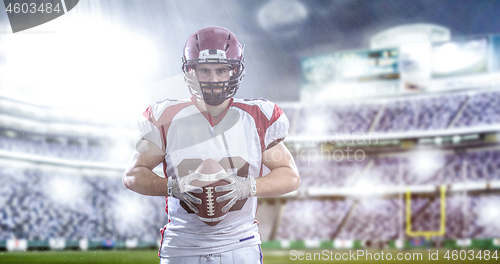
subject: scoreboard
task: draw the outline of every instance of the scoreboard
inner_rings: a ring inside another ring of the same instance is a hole
[[[500,84],[500,36],[492,35],[470,37],[457,40],[433,43],[429,42],[422,42],[411,44],[404,44],[397,47],[368,50],[343,51],[301,58],[302,81],[301,86],[301,101],[312,102],[364,98],[389,97],[409,94],[438,92],[456,90],[494,87]]]

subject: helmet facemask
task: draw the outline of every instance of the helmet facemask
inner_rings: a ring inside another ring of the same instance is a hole
[[[220,105],[226,100],[234,96],[244,75],[244,66],[242,62],[238,60],[212,59],[199,59],[197,60],[183,61],[183,69],[185,80],[189,88],[190,93],[198,99],[203,101],[207,104],[213,106]],[[226,81],[213,82],[199,81],[196,74],[195,67],[201,64],[219,64],[229,66],[230,70],[230,79]]]

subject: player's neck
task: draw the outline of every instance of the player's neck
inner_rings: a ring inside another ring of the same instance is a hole
[[[198,100],[196,101],[197,105],[200,110],[205,111],[209,114],[214,117],[216,117],[226,109],[229,104],[230,100],[228,100],[230,99],[226,100],[221,104],[216,106],[212,106],[207,104],[203,101],[202,100]]]

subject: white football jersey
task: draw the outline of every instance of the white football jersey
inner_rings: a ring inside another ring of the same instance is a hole
[[[289,127],[288,119],[279,107],[264,99],[252,100],[230,99],[230,105],[216,118],[199,110],[195,103],[195,98],[183,100],[164,100],[150,106],[138,121],[141,137],[154,143],[166,153],[163,165],[164,172],[167,177],[182,177],[191,173],[205,160],[209,158],[219,162],[226,171],[243,177],[261,177],[263,172],[262,153],[275,142],[286,137]],[[221,222],[214,226],[210,226],[201,221],[183,202],[173,197],[167,197],[166,209],[170,222],[161,230],[162,238],[159,256],[164,257],[186,256],[217,253],[261,243],[258,225],[254,218],[257,210],[257,198],[253,197],[239,201],[234,205]]]

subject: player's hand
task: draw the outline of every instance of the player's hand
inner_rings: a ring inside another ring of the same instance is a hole
[[[227,212],[238,200],[245,199],[252,196],[256,195],[256,183],[255,179],[251,176],[246,177],[246,178],[233,175],[222,174],[215,176],[221,180],[225,180],[229,182],[229,184],[221,186],[216,186],[215,189],[216,192],[221,192],[230,191],[230,192],[217,198],[216,201],[219,202],[230,200],[222,209],[223,212]]]
[[[199,210],[192,204],[201,204],[202,200],[196,197],[191,193],[202,193],[203,191],[202,187],[197,187],[190,185],[192,181],[199,179],[202,177],[200,173],[194,173],[180,178],[175,178],[169,177],[167,185],[168,189],[168,195],[176,198],[182,201],[184,201],[189,208],[197,214]]]

